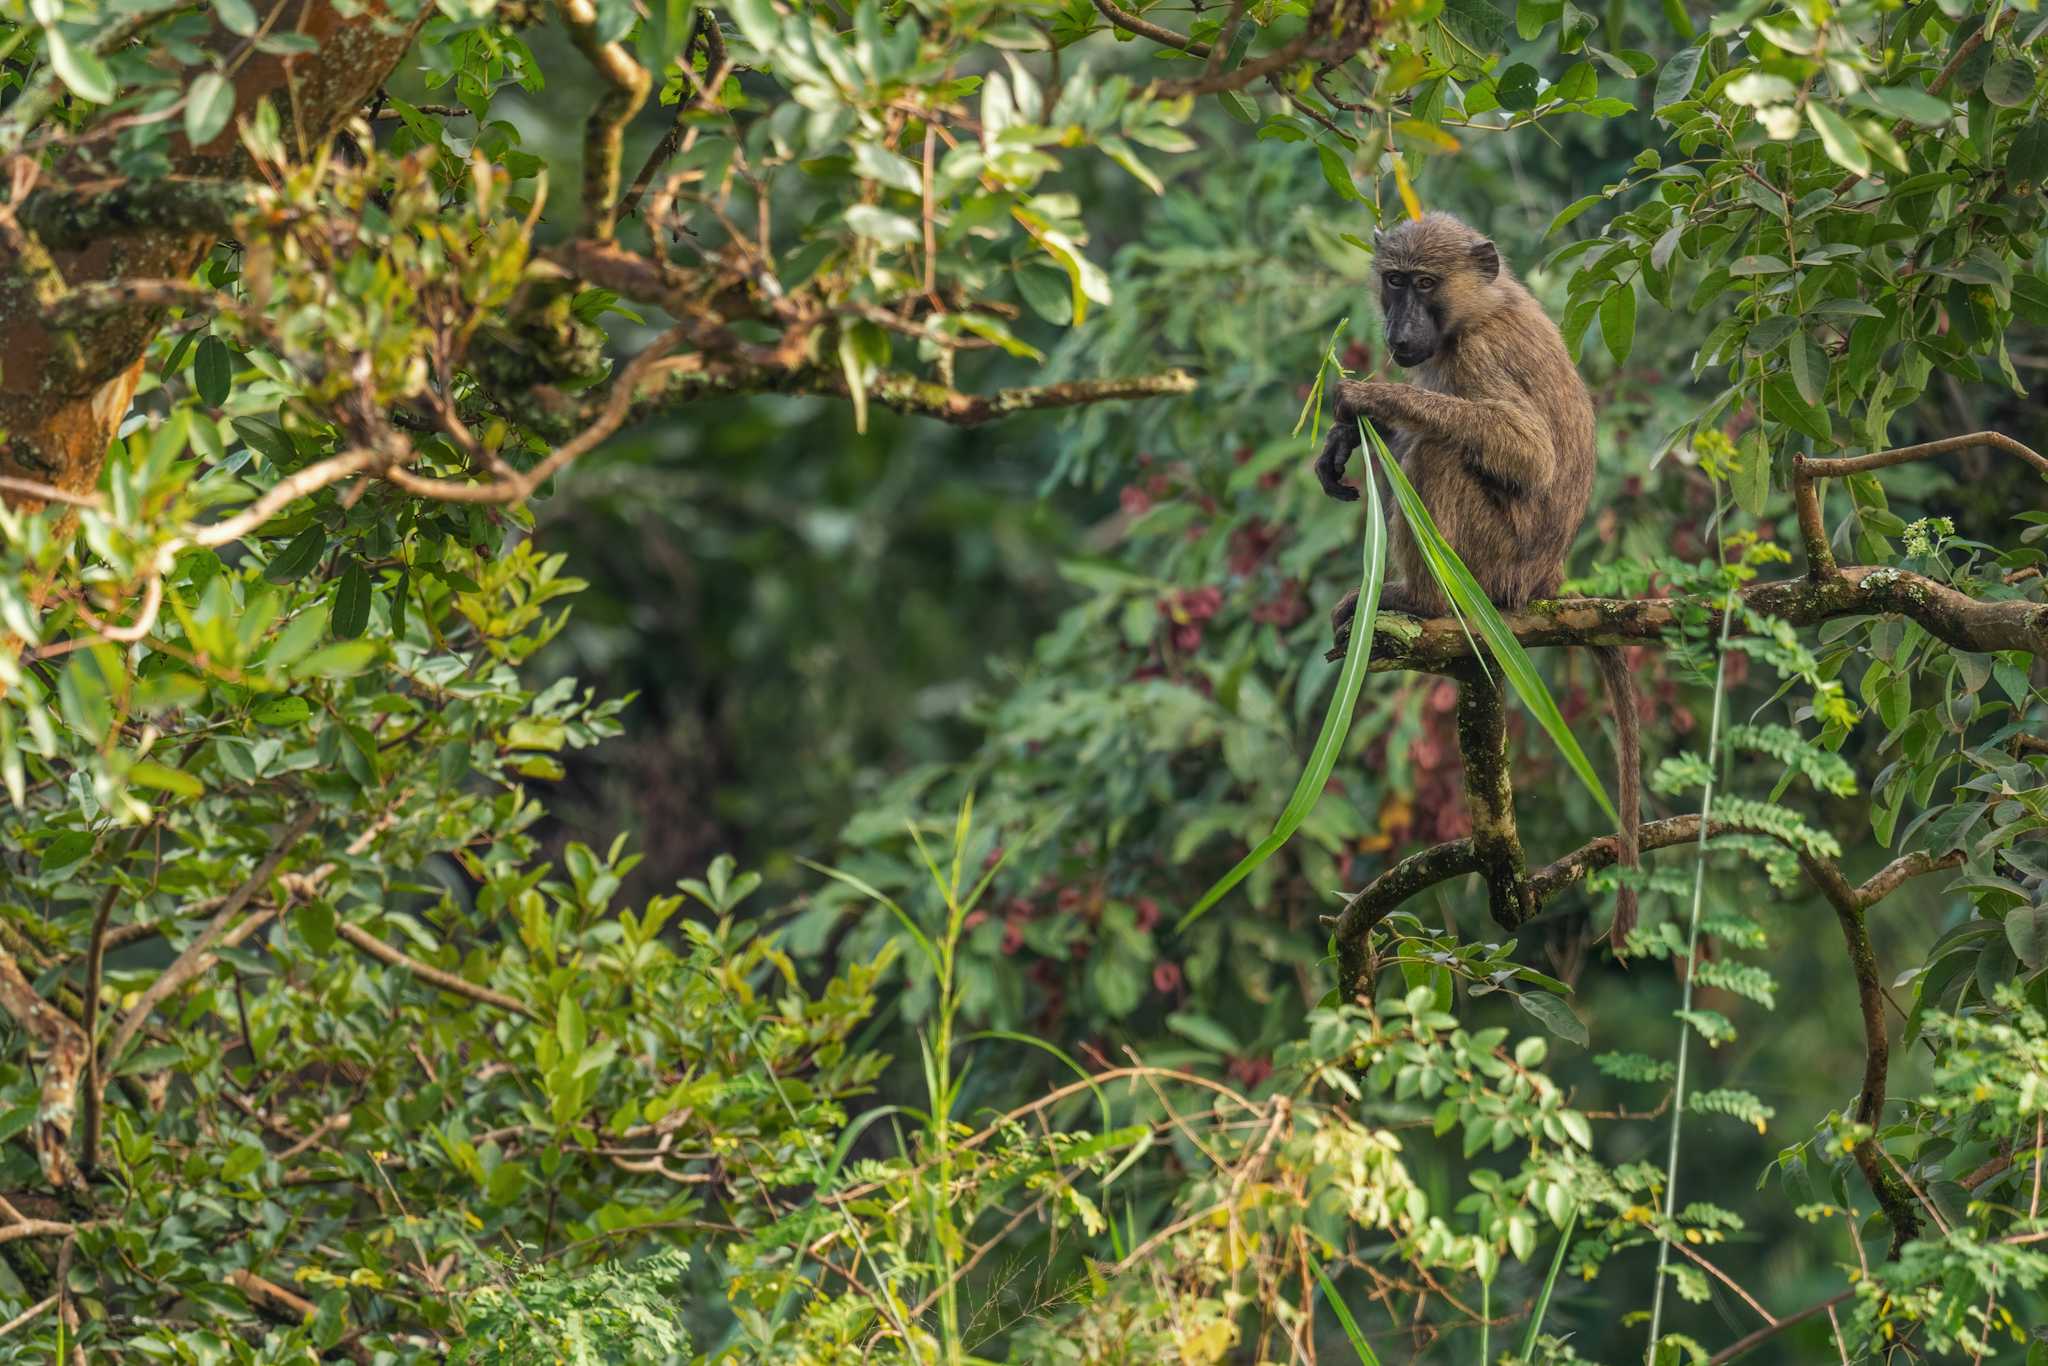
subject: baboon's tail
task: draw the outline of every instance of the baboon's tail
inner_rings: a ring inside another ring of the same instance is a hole
[[[1603,646],[1593,650],[1615,720],[1617,739],[1617,781],[1620,823],[1617,838],[1620,848],[1618,867],[1632,870],[1640,866],[1640,733],[1635,688],[1619,647]],[[1610,933],[1610,944],[1616,953],[1621,953],[1638,919],[1637,890],[1625,883],[1617,893],[1615,912]]]

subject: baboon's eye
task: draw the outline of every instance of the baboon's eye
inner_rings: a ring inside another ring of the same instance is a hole
[[[1419,275],[1414,278],[1414,287],[1420,291],[1427,292],[1434,289],[1438,282],[1435,277],[1427,275]]]
[[[1388,272],[1384,277],[1385,283],[1390,287],[1396,289],[1406,288],[1409,278],[1404,272]]]

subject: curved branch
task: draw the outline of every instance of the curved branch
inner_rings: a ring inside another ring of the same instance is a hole
[[[533,1019],[538,1017],[533,1009],[521,1001],[410,957],[363,928],[344,921],[335,925],[336,934],[368,955],[386,964],[403,970],[441,990]]]
[[[1881,469],[1966,449],[1989,447],[2016,456],[2048,475],[2048,458],[2010,436],[1995,431],[1978,431],[1885,451],[1855,456],[1822,458],[1800,456],[1795,459],[1795,470],[1810,478],[1839,477]]]
[[[1369,960],[1368,941],[1372,930],[1402,903],[1430,887],[1460,875],[1480,871],[1483,864],[1471,838],[1437,844],[1405,858],[1352,895],[1334,921],[1333,930],[1346,997],[1353,995]],[[1824,894],[1846,894],[1859,913],[1896,891],[1908,879],[1959,865],[1960,852],[1934,856],[1914,852],[1896,860],[1859,886],[1850,885],[1833,862],[1815,857],[1788,843],[1807,875]],[[1597,838],[1527,874],[1530,894],[1537,908],[1584,882],[1591,873],[1616,865],[1620,857],[1619,841],[1612,835]],[[1638,832],[1641,853],[1696,843],[1700,834],[1700,816],[1687,814],[1644,823]],[[1706,830],[1709,839],[1731,834],[1748,834],[1780,839],[1769,830],[1735,821],[1711,819]]]
[[[594,0],[562,0],[561,10],[574,44],[609,87],[587,118],[583,164],[585,233],[601,242],[612,239],[617,219],[624,129],[644,103],[653,80],[622,43],[599,41],[599,16]]]

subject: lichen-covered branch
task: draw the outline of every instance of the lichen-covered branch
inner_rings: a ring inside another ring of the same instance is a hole
[[[1488,885],[1490,910],[1495,922],[1512,932],[1537,910],[1528,878],[1514,811],[1504,692],[1498,680],[1473,667],[1464,671],[1459,688],[1457,727],[1467,805],[1472,827],[1471,848]]]
[[[1747,608],[1801,627],[1836,618],[1863,615],[1904,616],[1953,648],[1977,653],[2005,650],[2048,652],[2048,604],[2020,599],[1977,599],[1914,572],[1886,566],[1856,566],[1824,579],[1773,580],[1749,585],[1738,596]],[[1536,601],[1505,619],[1518,640],[1527,646],[1653,643],[1681,625],[1697,625],[1711,632],[1719,627],[1720,603],[1716,598],[1682,596],[1658,599],[1579,598]],[[1383,615],[1375,636],[1370,667],[1375,671],[1411,670],[1443,674],[1471,656],[1471,642],[1454,618],[1415,621]],[[1341,660],[1348,640],[1348,626],[1340,631],[1328,658]]]
[[[562,0],[561,9],[574,44],[609,87],[590,114],[586,124],[583,171],[584,184],[585,234],[598,241],[610,241],[617,221],[624,129],[646,100],[652,80],[622,43],[599,41],[599,15],[594,0]]]

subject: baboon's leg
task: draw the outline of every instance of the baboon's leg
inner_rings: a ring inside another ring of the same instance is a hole
[[[1491,916],[1503,929],[1514,930],[1531,917],[1537,908],[1517,830],[1507,749],[1504,696],[1499,683],[1475,665],[1460,670],[1457,721],[1473,847],[1488,885]]]

